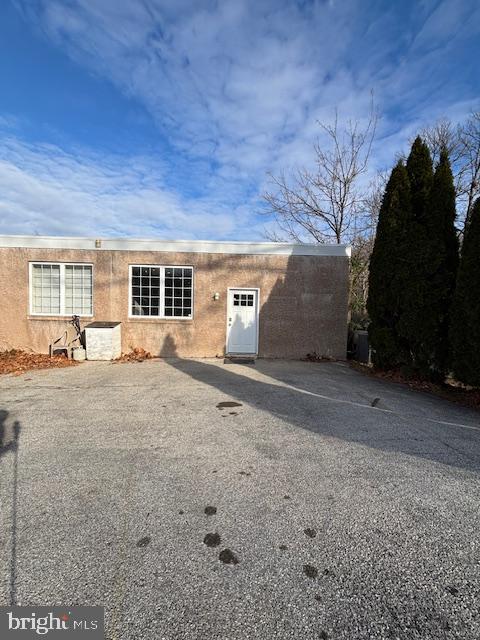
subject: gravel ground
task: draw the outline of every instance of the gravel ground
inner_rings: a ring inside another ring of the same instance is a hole
[[[30,372],[20,377],[5,376],[0,379],[0,569],[0,604],[97,604],[105,607],[108,639],[346,639],[479,638],[480,422],[478,413],[388,382],[365,377],[344,364],[260,361],[254,366],[224,364],[218,361],[171,360],[121,364],[87,363],[71,369]]]

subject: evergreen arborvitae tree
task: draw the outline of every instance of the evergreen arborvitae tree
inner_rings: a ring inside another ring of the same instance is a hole
[[[433,176],[433,168],[431,156],[428,147],[422,140],[419,135],[413,143],[406,165],[408,175],[410,181],[412,208],[412,212],[416,221],[423,222],[428,215],[429,205],[429,199]]]
[[[480,386],[480,265],[479,261],[480,251],[480,197],[475,203],[472,209],[471,221],[465,232],[462,248],[455,293],[453,299],[451,311],[451,317],[450,338],[453,374],[457,380],[473,386]]]
[[[410,189],[408,175],[404,164],[400,161],[393,170],[387,184],[380,211],[375,241],[370,261],[369,278],[369,290],[367,308],[370,320],[369,331],[369,338],[372,348],[373,364],[382,369],[394,368],[404,363],[405,350],[397,332],[397,327],[401,313],[400,301],[405,271],[403,263],[402,249],[408,227],[411,225],[410,204]]]
[[[407,345],[408,355],[403,363],[409,368],[424,375],[429,375],[429,364],[425,354],[428,350],[426,342],[430,342],[428,335],[430,328],[425,312],[425,307],[428,295],[431,253],[429,247],[431,228],[429,221],[429,213],[431,190],[433,178],[433,169],[431,157],[428,148],[421,138],[417,137],[412,146],[406,165],[410,184],[411,200],[411,214],[410,223],[402,244],[403,255],[400,267],[400,279],[405,286],[401,293],[402,300],[400,304],[402,312],[398,325],[398,333],[402,341]]]
[[[424,299],[421,328],[424,332],[421,340],[417,341],[416,361],[421,372],[432,379],[442,381],[447,373],[449,348],[449,321],[450,307],[454,293],[458,264],[458,242],[455,226],[455,188],[447,151],[442,150],[432,183],[425,226],[427,234],[426,255],[427,259],[425,276]]]

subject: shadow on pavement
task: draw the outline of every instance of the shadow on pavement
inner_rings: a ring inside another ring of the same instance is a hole
[[[221,366],[203,361],[177,358],[173,338],[168,334],[159,355],[170,359],[165,361],[175,369],[194,379],[217,389],[220,393],[252,406],[296,427],[382,451],[409,455],[476,472],[480,472],[480,431],[473,426],[467,427],[443,424],[420,415],[409,415],[372,406],[366,398],[364,402],[355,398],[355,388],[349,391],[350,377],[345,378],[345,389],[337,388],[335,394],[315,391],[311,379],[304,388],[298,388],[298,379],[283,375],[276,380],[272,379],[270,367],[259,366],[260,373],[270,376],[271,382],[244,375],[241,366],[236,366],[234,373],[232,365]]]
[[[20,424],[17,420],[11,426],[7,421],[9,415],[8,411],[2,409],[0,412],[0,458],[9,453],[13,454],[12,487],[11,492],[12,496],[11,519],[11,542],[9,572],[9,604],[13,607],[16,603],[16,582],[17,560],[17,516],[18,494],[18,461],[19,439],[21,429]],[[5,480],[4,470],[1,470],[2,480]]]

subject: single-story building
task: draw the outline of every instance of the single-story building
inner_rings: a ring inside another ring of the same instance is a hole
[[[141,346],[156,356],[213,357],[228,354],[255,354],[262,357],[301,358],[311,352],[335,358],[344,358],[346,354],[350,248],[338,245],[316,245],[260,242],[167,241],[123,239],[99,239],[72,237],[0,236],[0,284],[3,302],[0,317],[0,350],[15,348],[47,353],[50,341],[63,333],[72,314],[81,316],[82,327],[93,321],[121,322],[122,351]]]

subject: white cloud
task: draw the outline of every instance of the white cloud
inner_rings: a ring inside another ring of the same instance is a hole
[[[66,230],[131,235],[164,235],[168,237],[252,237],[261,235],[262,225],[255,216],[266,173],[313,161],[312,143],[319,132],[316,120],[331,119],[335,105],[343,118],[365,118],[369,109],[371,88],[384,115],[371,166],[387,167],[417,128],[448,112],[460,119],[474,104],[459,79],[453,91],[441,91],[443,57],[479,29],[474,0],[455,3],[426,1],[417,4],[411,16],[396,3],[388,3],[381,9],[354,2],[279,2],[275,0],[232,0],[193,2],[186,0],[104,0],[95,3],[88,0],[16,0],[28,22],[81,65],[106,78],[145,107],[190,174],[210,196],[196,199],[183,196],[181,185],[173,188],[166,178],[172,168],[153,159],[94,155],[84,149],[67,152],[45,146],[32,147],[13,139],[3,153],[0,175],[2,227],[21,232]]]
[[[230,238],[245,224],[246,229],[252,224],[255,234],[261,235],[252,216],[241,207],[231,209],[221,201],[221,194],[215,199],[198,199],[190,201],[169,190],[161,181],[162,167],[148,158],[123,158],[88,154],[79,149],[70,154],[50,145],[31,146],[12,138],[4,140],[0,154],[0,228],[2,233],[26,234],[138,236],[140,229],[143,235],[170,238]]]
[[[315,114],[322,102],[324,78],[335,71],[342,53],[348,47],[350,22],[359,11],[350,7],[347,13],[339,6],[316,3],[302,10],[294,3],[224,0],[220,2],[188,3],[180,4],[154,0],[147,3],[133,1],[92,3],[79,0],[66,4],[57,0],[37,3],[42,9],[34,11],[28,2],[25,9],[33,22],[77,61],[114,81],[123,91],[142,102],[168,137],[180,150],[193,156],[208,155],[222,164],[227,163],[241,170],[265,170],[282,137],[297,134]]]

